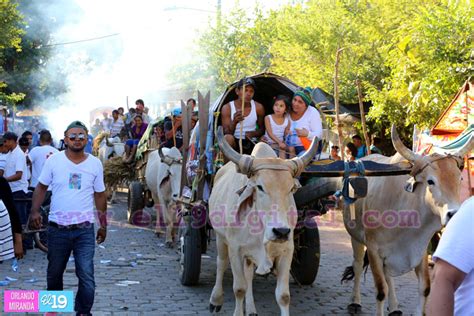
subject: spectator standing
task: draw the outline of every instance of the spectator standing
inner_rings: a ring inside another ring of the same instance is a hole
[[[17,144],[18,136],[12,132],[8,132],[3,135],[4,141],[3,147],[4,145],[8,151],[6,162],[5,170],[3,175],[9,184],[12,192],[12,195],[15,200],[14,204],[19,216],[22,225],[26,225],[28,218],[28,209],[26,201],[28,191],[27,168],[26,156]],[[31,239],[26,239],[23,243],[23,249],[32,249],[33,244]]]
[[[52,138],[51,134],[48,130],[44,130],[40,132],[40,137],[39,141],[41,146],[36,147],[31,150],[29,154],[29,158],[32,164],[32,172],[31,187],[35,188],[38,183],[38,179],[40,175],[44,165],[47,159],[54,154],[60,152],[52,146],[51,147],[52,142]]]
[[[107,224],[106,217],[106,199],[102,165],[99,159],[84,152],[87,140],[87,127],[79,121],[74,121],[67,127],[65,134],[66,150],[52,156],[46,160],[33,196],[33,203],[31,213],[31,222],[34,227],[40,227],[42,220],[39,211],[40,206],[44,199],[47,188],[51,185],[52,193],[48,230],[48,249],[47,290],[63,291],[63,276],[71,251],[74,257],[76,273],[79,280],[74,309],[78,315],[89,315],[93,305],[95,292],[94,267],[93,259],[95,250],[95,241],[99,244],[105,240]],[[100,227],[94,241],[94,224],[95,220],[94,201],[99,214]]]
[[[27,130],[26,131],[22,133],[20,140],[23,138],[26,138],[28,142],[28,148],[26,149],[31,149],[33,146],[33,133],[31,131]]]
[[[17,212],[15,208],[12,192],[8,183],[4,177],[0,177],[0,262],[15,257],[19,259],[23,258],[22,235],[22,230],[20,220]]]

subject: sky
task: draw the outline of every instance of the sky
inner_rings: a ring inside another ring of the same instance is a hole
[[[215,21],[217,0],[210,1],[204,0],[132,0],[74,0],[83,12],[80,19],[71,19],[53,35],[53,43],[60,43],[113,35],[106,38],[75,44],[58,46],[58,61],[66,62],[64,69],[71,67],[67,80],[70,91],[49,115],[51,123],[60,120],[72,121],[77,118],[89,123],[89,111],[100,106],[126,107],[127,96],[131,108],[137,98],[145,99],[145,105],[150,107],[152,114],[156,114],[158,110],[159,91],[167,88],[166,76],[172,66],[183,62],[192,56],[194,43],[198,29],[203,29]],[[256,1],[246,0],[221,0],[223,15],[236,4],[251,11]],[[291,2],[290,0],[259,0],[264,10],[272,9]],[[55,58],[49,62],[54,66]],[[46,100],[45,106],[52,108]],[[70,111],[79,107],[81,111]],[[85,59],[89,63],[81,63]]]

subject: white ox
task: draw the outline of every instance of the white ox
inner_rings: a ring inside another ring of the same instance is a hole
[[[398,153],[394,156],[371,155],[362,159],[389,164],[398,163],[407,160],[413,165],[412,174],[416,180],[415,190],[410,194],[404,188],[411,176],[369,177],[367,197],[356,202],[355,222],[351,219],[350,208],[345,204],[344,211],[344,223],[351,236],[354,260],[349,275],[353,273],[354,283],[352,302],[349,306],[350,313],[359,313],[361,306],[360,281],[364,263],[364,244],[367,248],[368,259],[374,279],[376,292],[376,315],[384,315],[384,302],[388,295],[388,312],[393,315],[401,315],[392,279],[415,269],[418,281],[419,292],[418,316],[423,314],[427,297],[430,290],[430,282],[427,262],[426,249],[433,234],[439,230],[460,207],[461,159],[455,156],[435,154],[423,157],[415,154],[403,145],[393,125],[392,127],[392,142]],[[457,153],[462,157],[465,153]]]
[[[161,212],[166,228],[166,247],[172,247],[174,238],[177,219],[177,199],[179,198],[180,188],[182,161],[182,156],[180,152],[176,147],[156,150],[149,154],[145,172],[146,183],[148,188],[151,192],[157,211]],[[161,225],[160,220],[160,215],[158,212],[157,216],[157,226]]]
[[[281,311],[281,315],[289,315],[290,294],[289,289],[289,273],[294,252],[293,235],[297,219],[296,207],[292,193],[300,186],[295,178],[310,161],[316,151],[316,138],[310,149],[302,157],[289,160],[277,158],[272,148],[264,143],[258,143],[250,155],[240,155],[225,141],[221,127],[218,132],[218,142],[224,155],[231,161],[221,168],[216,175],[212,192],[209,201],[209,214],[212,225],[216,233],[217,255],[217,263],[216,282],[210,298],[210,312],[219,312],[223,303],[223,276],[230,260],[233,277],[233,289],[236,303],[234,315],[243,315],[243,305],[245,297],[246,314],[257,315],[252,290],[252,283],[255,265],[257,274],[268,274],[274,266],[277,276],[276,299]]]

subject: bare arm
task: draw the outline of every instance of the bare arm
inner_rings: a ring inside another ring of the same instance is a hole
[[[13,175],[9,177],[5,177],[5,179],[9,182],[17,181],[21,179],[23,172],[21,171],[15,171],[17,172]]]
[[[94,193],[94,197],[96,208],[98,212],[100,227],[102,227],[106,228],[107,226],[107,220],[106,216],[107,212],[107,205],[106,192],[104,191],[102,192],[96,192]]]
[[[438,259],[435,265],[433,282],[431,288],[431,293],[429,297],[427,308],[427,315],[431,315],[435,316],[440,315],[453,315],[454,309],[454,293],[465,278],[466,274],[452,265],[442,259]]]
[[[222,108],[221,113],[221,117],[222,125],[224,130],[224,134],[234,134],[236,124],[234,124],[233,120],[231,117],[231,111],[230,106],[229,104],[225,104]]]
[[[95,192],[94,195],[95,202],[96,208],[98,211],[98,215],[100,226],[97,232],[96,241],[99,245],[105,241],[107,233],[107,205],[106,192],[104,191],[102,192]]]
[[[39,229],[41,227],[42,221],[41,215],[39,211],[42,204],[43,203],[48,186],[45,185],[40,182],[39,182],[36,187],[34,193],[33,191],[32,203],[32,207],[30,213],[30,225],[35,228]]]

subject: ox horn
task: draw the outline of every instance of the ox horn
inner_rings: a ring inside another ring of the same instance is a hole
[[[397,152],[401,155],[411,163],[412,163],[417,159],[417,155],[411,150],[404,145],[401,140],[396,129],[396,127],[394,123],[391,128],[391,135],[392,143]]]
[[[315,137],[313,139],[310,147],[302,156],[293,158],[290,160],[294,161],[299,160],[303,163],[303,166],[305,166],[309,164],[316,154],[318,147],[319,138]]]
[[[224,155],[231,161],[238,165],[240,160],[242,156],[231,147],[225,139],[222,126],[220,126],[217,131],[217,136],[218,144]]]
[[[165,156],[162,151],[162,147],[159,147],[158,151],[160,158],[162,162],[165,162],[166,157]]]

